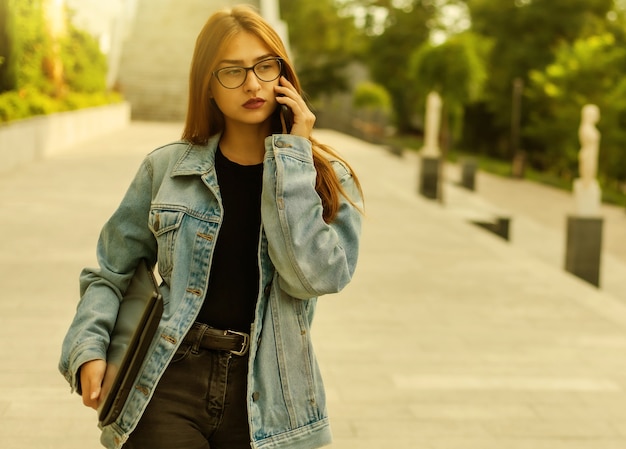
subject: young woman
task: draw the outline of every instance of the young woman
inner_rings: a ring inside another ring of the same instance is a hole
[[[125,406],[114,423],[103,428],[101,443],[108,448],[159,449],[315,448],[331,442],[323,387],[310,339],[310,328],[317,296],[341,290],[350,281],[356,266],[360,234],[362,194],[356,177],[348,165],[331,150],[311,138],[315,118],[302,98],[299,83],[279,36],[256,12],[244,6],[212,15],[198,37],[191,67],[189,106],[182,140],[157,149],[146,157],[120,205],[103,229],[97,246],[99,269],[84,269],[80,277],[81,299],[73,322],[65,338],[59,369],[89,407],[99,407],[107,348],[121,298],[141,258],[158,265],[165,310],[158,331]],[[292,124],[287,132],[282,104],[292,113]]]

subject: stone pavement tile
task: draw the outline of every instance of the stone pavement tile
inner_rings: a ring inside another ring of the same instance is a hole
[[[626,409],[623,404],[626,404],[626,389],[623,389],[620,393],[612,392],[607,392],[603,394],[595,394],[591,392],[579,392],[577,395],[583,408],[589,413],[600,416],[617,418],[624,423],[623,427],[626,431]]]
[[[9,406],[0,412],[0,446],[4,449],[38,449],[42,448],[59,449],[87,449],[99,447],[99,432],[94,423],[95,412],[91,413],[86,409],[82,410],[79,398],[68,395],[69,390],[48,378],[46,383],[33,384],[23,387],[0,390],[2,397],[11,399]],[[44,386],[50,384],[54,387]]]
[[[503,211],[512,218],[510,225],[510,243],[555,267],[563,269],[565,262],[566,246],[566,221],[568,216],[573,214],[574,204],[571,192],[529,181],[498,176],[478,171],[477,175],[477,188],[475,192],[470,192],[457,186],[460,175],[459,165],[446,164],[446,180],[444,187],[445,207],[454,213],[461,215],[471,208],[466,203],[480,203],[484,207]],[[603,247],[600,266],[600,289],[626,302],[626,212],[623,206],[602,204],[600,213],[603,219]]]
[[[445,403],[424,402],[414,404],[408,407],[411,415],[418,419],[429,420],[450,420],[479,421],[507,420],[528,419],[535,419],[539,416],[534,407],[528,404],[510,403],[494,403],[490,402],[478,403],[457,403],[453,402]]]
[[[417,439],[412,442],[410,446],[407,446],[404,439],[396,436],[385,431],[385,429],[379,427],[379,431],[376,436],[358,442],[356,446],[354,439],[338,437],[334,438],[332,445],[327,447],[334,449],[376,449],[389,448],[434,449],[429,442],[430,441]]]
[[[456,438],[442,438],[435,441],[427,441],[430,449],[623,449],[623,440],[619,439],[603,438],[592,438],[579,440],[554,438],[530,438],[526,439],[506,438],[497,438],[487,442],[481,439],[465,438],[460,439]]]
[[[595,438],[595,439],[608,438],[619,438],[620,436],[614,427],[608,422],[600,420],[594,420],[586,417],[579,419],[553,419],[549,420],[541,419],[536,419],[532,420],[528,419],[498,420],[484,423],[484,427],[489,433],[499,438],[545,438],[577,440]]]
[[[486,200],[498,206],[515,211],[518,215],[531,218],[547,228],[563,232],[567,215],[572,214],[574,210],[574,200],[571,192],[540,184],[530,181],[502,177],[479,171],[477,175],[477,193]],[[600,213],[605,218],[604,234],[606,244],[605,249],[626,262],[626,211],[623,206],[603,204]]]

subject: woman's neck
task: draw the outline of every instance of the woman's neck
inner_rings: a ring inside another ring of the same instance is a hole
[[[242,165],[254,165],[263,162],[265,151],[264,142],[269,133],[265,126],[227,126],[222,135],[220,142],[220,148],[223,154],[230,160]]]

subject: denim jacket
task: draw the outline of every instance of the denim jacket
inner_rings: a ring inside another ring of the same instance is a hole
[[[323,386],[310,338],[310,328],[318,296],[339,291],[351,280],[357,261],[361,221],[361,213],[341,195],[338,216],[329,225],[323,221],[321,200],[314,188],[316,176],[310,142],[302,137],[278,134],[266,138],[261,209],[262,223],[258,255],[260,274],[255,318],[252,324],[247,392],[250,435],[253,449],[312,449],[329,443],[331,438]],[[75,392],[80,392],[79,366],[91,359],[105,359],[111,331],[114,326],[121,298],[141,258],[158,264],[165,309],[159,328],[130,395],[118,419],[102,429],[101,443],[109,449],[119,449],[137,424],[170,360],[195,320],[205,297],[214,246],[222,221],[222,206],[214,163],[219,136],[212,137],[206,146],[177,142],[158,148],[145,158],[120,205],[102,229],[97,248],[98,268],[83,270],[80,277],[80,299],[74,319],[64,340],[59,368]],[[340,161],[332,161],[335,172],[347,195],[359,206],[361,199],[351,173]]]

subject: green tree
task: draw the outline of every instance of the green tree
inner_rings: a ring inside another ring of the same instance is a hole
[[[532,139],[534,151],[529,152],[533,165],[545,171],[552,171],[569,180],[578,175],[577,155],[580,147],[577,131],[580,121],[580,112],[583,105],[589,103],[597,104],[602,112],[598,127],[602,134],[598,173],[602,180],[626,180],[626,156],[623,150],[626,146],[626,79],[622,76],[626,68],[626,45],[617,45],[615,36],[607,33],[576,40],[573,44],[562,44],[556,52],[555,61],[547,66],[544,71],[531,71],[528,97],[536,107],[529,112],[529,120],[524,133]]]
[[[530,71],[543,69],[552,62],[555,49],[563,42],[570,43],[578,38],[596,34],[605,28],[606,16],[613,6],[613,0],[501,0],[497,2],[490,0],[466,0],[471,17],[473,31],[492,40],[493,48],[487,63],[489,77],[484,103],[473,106],[472,116],[480,120],[483,142],[472,142],[473,145],[486,144],[495,147],[495,154],[502,156],[509,156],[509,139],[512,105],[512,86],[515,79],[520,78],[527,84]],[[522,124],[527,122],[528,112],[536,105],[526,104],[522,111]]]
[[[386,129],[389,122],[389,116],[391,109],[391,98],[386,89],[382,85],[367,81],[357,85],[353,93],[353,106],[356,112],[356,120],[357,126],[367,140],[380,142],[385,136]]]
[[[345,69],[362,50],[362,37],[356,26],[352,17],[339,15],[338,7],[333,0],[317,0],[313,2],[298,2],[287,0],[280,0],[280,6],[283,19],[288,25],[289,39],[294,61],[304,90],[311,99],[347,90],[348,86],[348,74]]]
[[[356,86],[353,96],[353,105],[356,109],[371,110],[380,110],[383,112],[389,112],[391,105],[391,99],[389,94],[383,86],[370,82],[363,82]]]
[[[9,0],[9,12],[13,20],[13,54],[18,68],[16,78],[15,88],[19,90],[28,87],[46,93],[51,93],[53,89],[51,81],[44,72],[45,60],[52,52],[52,43],[48,33],[43,11],[43,0],[31,0],[27,1]]]
[[[96,40],[92,35],[73,26],[68,29],[68,34],[63,40],[61,54],[67,87],[72,91],[89,93],[102,92],[106,90],[106,84],[107,62],[105,55],[102,53]]]
[[[45,0],[0,0],[0,34],[7,37],[0,39],[0,122],[37,115],[105,104],[121,100],[121,96],[106,92],[106,58],[101,52],[94,37],[76,28],[68,21],[65,27],[67,31],[64,37],[52,36],[51,28],[46,21]]]
[[[479,38],[469,33],[454,37],[439,45],[427,43],[418,48],[410,58],[410,76],[415,80],[417,89],[423,92],[437,91],[445,102],[461,106],[478,99],[482,93],[487,74],[480,53],[478,42]]]
[[[366,61],[373,80],[386,88],[391,95],[399,132],[408,132],[411,128],[411,120],[415,112],[416,97],[408,93],[416,91],[410,87],[412,82],[408,68],[408,62],[412,53],[419,47],[428,41],[430,32],[429,21],[434,17],[436,10],[430,1],[418,1],[409,8],[399,8],[389,7],[386,25],[383,33],[372,37]]]
[[[481,52],[486,52],[486,45],[480,38],[469,33],[464,33],[453,37],[442,44],[438,45],[427,43],[418,48],[410,58],[410,75],[414,81],[413,85],[415,91],[421,93],[420,107],[424,108],[424,100],[429,92],[434,91],[441,96],[443,103],[444,129],[447,133],[446,142],[452,137],[459,137],[462,130],[462,119],[465,105],[475,101],[481,96],[487,76]]]
[[[14,16],[9,14],[10,0],[0,0],[0,93],[6,91],[14,89],[17,83],[17,62],[15,58],[15,52],[13,36],[15,32],[14,25]]]

